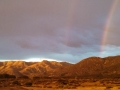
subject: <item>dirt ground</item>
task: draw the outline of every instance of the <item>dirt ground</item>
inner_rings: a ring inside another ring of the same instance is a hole
[[[52,89],[48,88],[44,88],[44,89],[37,87],[0,87],[0,90],[120,90],[120,87],[79,87],[76,89],[58,89],[50,88]]]
[[[0,90],[120,90],[120,78],[111,79],[109,78],[105,78],[103,79],[52,79],[54,80],[48,79],[38,79],[32,80],[30,81],[29,79],[25,80],[27,79],[1,79],[0,82]],[[27,84],[25,83],[29,81],[29,82],[31,82],[33,83],[27,83]]]

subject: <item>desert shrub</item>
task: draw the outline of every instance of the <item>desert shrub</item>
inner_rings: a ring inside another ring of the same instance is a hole
[[[68,81],[63,79],[59,79],[58,81],[60,84],[64,84],[64,85],[68,84]]]
[[[71,86],[71,89],[76,89],[78,87],[74,86]]]
[[[112,86],[107,86],[106,89],[114,88]]]
[[[25,86],[32,86],[32,82],[27,82],[26,81]]]
[[[52,86],[47,86],[47,88],[52,88]]]
[[[25,79],[29,79],[29,77],[24,75],[17,78]]]
[[[15,85],[21,85],[19,81],[13,81],[12,84]]]
[[[41,78],[36,76],[32,78],[34,79],[32,80],[39,80]]]
[[[62,88],[69,89],[72,87],[68,85],[64,85],[64,87]]]
[[[16,76],[14,75],[4,74],[0,74],[0,78],[16,78]]]
[[[56,88],[63,88],[65,86],[61,84],[60,84],[56,86],[58,87]]]
[[[9,75],[9,78],[16,78],[16,76],[14,75]]]

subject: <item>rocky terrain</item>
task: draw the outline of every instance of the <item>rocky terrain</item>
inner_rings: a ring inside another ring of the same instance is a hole
[[[7,74],[14,75],[18,77],[24,76],[33,77],[120,77],[120,56],[112,56],[104,58],[96,57],[90,57],[83,60],[75,64],[71,64],[66,62],[62,62],[50,61],[44,60],[41,62],[30,62],[18,61],[14,61],[0,62],[0,74]]]
[[[109,57],[104,58],[96,57],[90,57],[83,60],[75,64],[71,64],[66,62],[60,62],[43,60],[42,62],[30,62],[18,61],[0,62],[0,90],[14,90],[18,89],[19,90],[69,90],[67,89],[72,90],[120,90],[120,56],[111,56]]]
[[[93,77],[91,76],[96,77],[120,77],[120,56],[110,56],[105,58],[95,57],[90,57],[83,60],[73,65],[66,67],[63,69],[62,68],[60,73],[62,73],[60,74],[67,77],[68,76],[76,76],[80,77],[78,76],[85,77]]]
[[[50,61],[44,60],[41,62],[30,62],[18,61],[14,61],[0,62],[0,74],[4,74],[15,75],[17,77],[28,76],[28,77],[43,76],[54,76],[54,71],[56,71],[58,69],[71,65],[71,64],[66,62],[62,62]]]

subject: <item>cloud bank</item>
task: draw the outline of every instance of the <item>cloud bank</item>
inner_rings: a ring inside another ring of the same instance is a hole
[[[22,0],[18,1],[14,0],[9,1],[9,0],[3,1],[5,0],[1,0],[0,3],[0,11],[1,15],[0,20],[0,58],[1,60],[5,60],[9,59],[10,60],[21,59],[40,58],[53,59],[63,61],[67,61],[75,63],[85,58],[92,56],[99,56],[103,57],[111,55],[119,55],[119,46],[120,44],[118,38],[120,37],[119,34],[119,28],[120,30],[119,23],[119,13],[120,15],[119,9],[120,3],[119,1],[115,11],[115,12],[111,21],[111,23],[108,34],[107,36],[105,45],[101,45],[102,40],[104,31],[104,27],[111,7],[113,0],[90,0],[92,1],[86,0],[62,0],[58,1],[54,0],[34,0],[36,1],[30,0]],[[104,49],[101,53],[101,47],[104,46]]]

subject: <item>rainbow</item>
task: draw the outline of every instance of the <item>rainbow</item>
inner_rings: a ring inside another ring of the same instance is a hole
[[[103,33],[101,44],[101,52],[104,51],[104,45],[106,44],[107,34],[108,36],[109,27],[111,23],[112,18],[116,8],[118,1],[119,0],[113,0],[113,2],[110,9],[107,20],[103,29],[104,32]]]
[[[113,15],[116,9],[117,4],[119,0],[113,0],[112,4],[111,4],[109,12],[104,26],[103,29],[103,33],[101,41],[100,40],[101,44],[100,51],[100,56],[104,50],[104,46],[105,46],[108,34],[110,25],[111,23],[112,17],[113,19]],[[66,22],[67,20],[65,27],[67,27],[66,30],[65,34],[66,38],[65,42],[67,45],[67,41],[69,40],[67,40],[69,36],[69,30],[71,29],[73,22],[74,18],[74,14],[76,13],[74,13],[76,9],[78,4],[78,0],[72,0],[69,4],[67,16],[68,16]]]

